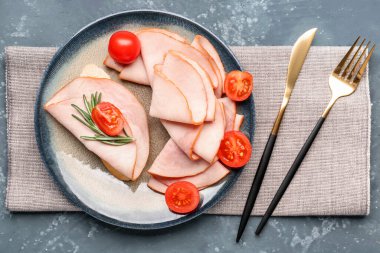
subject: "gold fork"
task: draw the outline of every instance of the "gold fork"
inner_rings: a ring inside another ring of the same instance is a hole
[[[259,235],[278,204],[302,162],[324,122],[335,102],[341,97],[347,96],[353,93],[357,88],[375,48],[375,43],[368,54],[363,61],[363,59],[370,44],[369,41],[363,50],[360,50],[365,42],[365,39],[363,39],[350,61],[349,59],[351,54],[354,50],[360,38],[360,35],[346,54],[331,74],[329,78],[329,84],[332,94],[331,99],[322,115],[306,141],[296,158],[275,195],[256,230],[256,235]],[[356,57],[360,54],[359,58]]]

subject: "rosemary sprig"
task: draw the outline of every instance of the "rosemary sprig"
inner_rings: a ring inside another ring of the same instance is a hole
[[[92,111],[95,107],[95,106],[101,102],[102,93],[95,92],[97,93],[91,95],[89,102],[84,94],[83,96],[83,100],[86,110],[86,111],[82,109],[78,106],[74,104],[70,105],[79,113],[81,117],[77,115],[72,114],[72,118],[73,117],[80,122],[96,133],[95,136],[81,136],[80,138],[87,140],[94,141],[99,141],[103,143],[111,145],[118,146],[124,145],[134,141],[134,138],[130,136],[126,133],[124,129],[123,130],[125,136],[109,136],[99,129],[98,127],[92,119],[91,115]]]

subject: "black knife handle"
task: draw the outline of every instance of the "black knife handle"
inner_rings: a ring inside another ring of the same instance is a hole
[[[269,206],[265,214],[262,218],[256,230],[255,235],[259,235],[262,230],[275,209],[283,196],[297,171],[315,139],[325,120],[325,118],[321,117],[315,126],[302,148],[298,154],[296,158],[284,179],[276,193]]]
[[[243,233],[255,203],[258,194],[265,175],[270,158],[276,141],[277,135],[271,134],[269,137],[262,156],[251,187],[245,206],[241,219],[237,236],[236,241],[238,242]]]

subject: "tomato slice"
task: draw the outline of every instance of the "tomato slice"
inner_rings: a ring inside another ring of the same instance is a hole
[[[252,151],[252,147],[248,138],[240,131],[230,131],[226,132],[222,141],[221,142],[218,154],[220,161],[229,167],[234,168],[239,168],[245,165],[249,162]]]
[[[253,87],[253,76],[249,73],[236,70],[235,70],[228,73],[225,79],[224,86],[225,91],[227,96],[231,99],[235,101],[243,101],[247,99],[250,95],[252,93]]]
[[[138,38],[134,33],[127,31],[116,31],[110,38],[108,47],[108,51],[111,57],[117,62],[123,64],[130,64],[134,62],[140,54],[141,47],[140,42]]]
[[[98,104],[97,104],[92,111],[91,116],[93,120],[99,128],[102,131],[109,136],[116,136],[121,133],[124,127],[124,118],[122,114],[118,108],[111,103],[107,102],[102,102]]]
[[[165,193],[165,197],[166,203],[169,209],[173,212],[181,214],[185,214],[193,212],[198,207],[200,200],[200,195],[198,190],[195,185],[189,182],[185,181],[180,181],[170,184]]]

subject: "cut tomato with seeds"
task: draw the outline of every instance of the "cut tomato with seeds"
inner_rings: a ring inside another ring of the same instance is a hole
[[[180,181],[172,184],[168,187],[165,193],[165,200],[168,207],[171,211],[177,213],[181,214],[185,214],[193,212],[198,206],[200,201],[200,197],[199,192],[195,185],[189,182],[185,181]]]
[[[224,87],[227,96],[231,99],[235,101],[243,101],[247,99],[250,95],[252,93],[253,87],[253,76],[249,73],[236,70],[235,70],[228,73],[225,80]]]
[[[218,156],[221,162],[229,167],[234,168],[239,168],[247,164],[250,158],[252,150],[252,147],[248,138],[240,131],[230,131],[226,132],[222,141],[221,142],[220,147],[218,152]]]
[[[116,136],[121,133],[124,127],[124,118],[122,114],[118,108],[111,103],[107,102],[101,102],[94,107],[91,114],[91,117],[96,124],[99,128],[102,131],[109,136]]]

